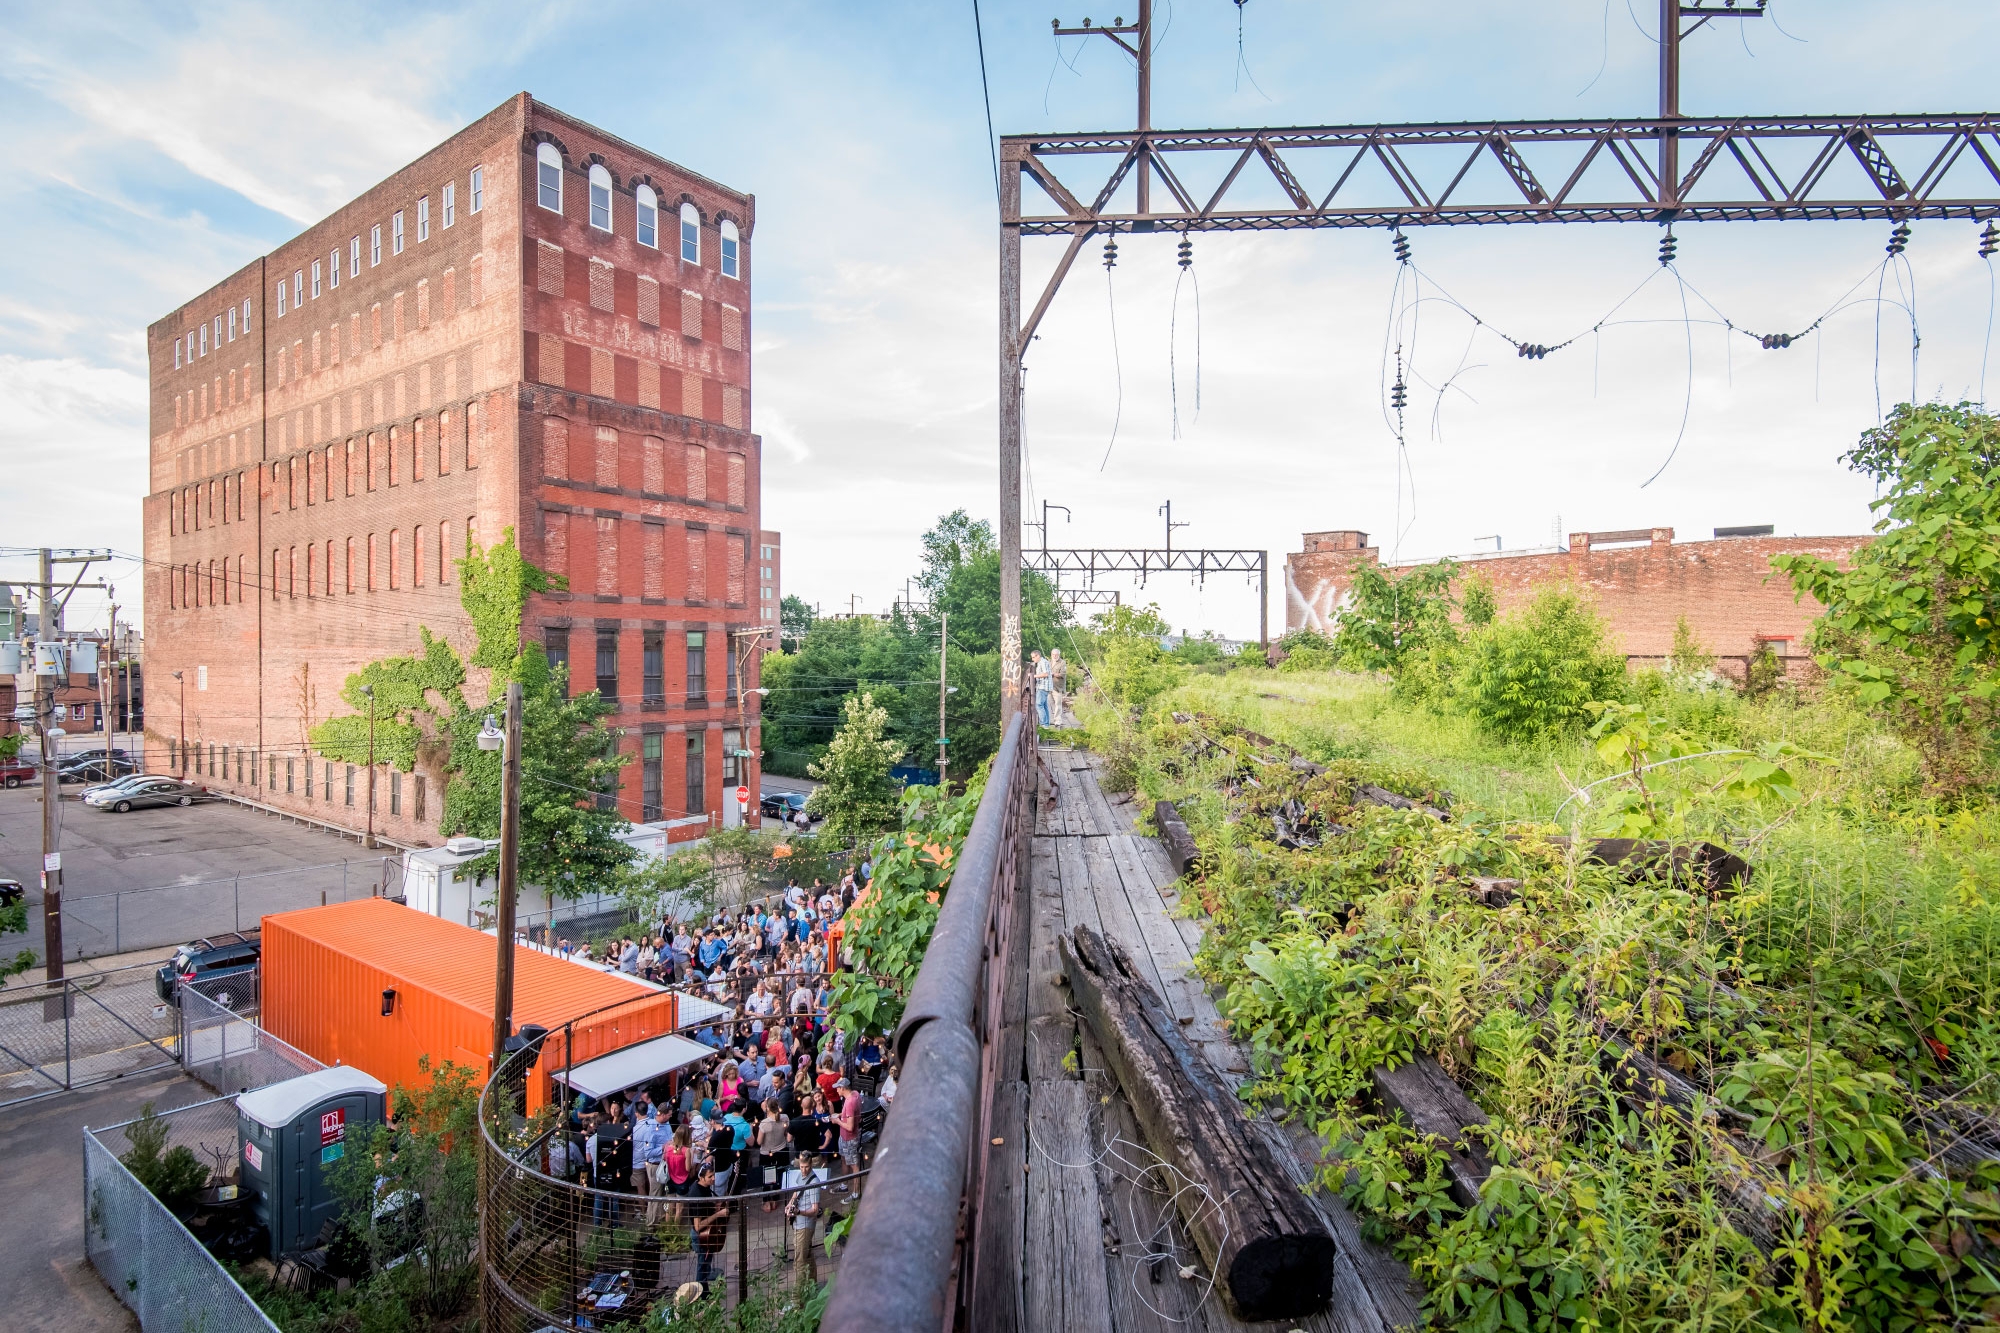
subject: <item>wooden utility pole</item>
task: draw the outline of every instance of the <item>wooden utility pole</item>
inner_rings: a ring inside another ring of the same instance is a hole
[[[43,672],[45,651],[55,654],[57,672],[63,669],[53,585],[53,552],[46,547],[39,552],[40,610],[36,639],[36,657],[34,683],[35,711],[40,739],[42,793],[42,830],[45,975],[52,989],[60,989],[64,973],[62,932],[59,797],[55,739],[51,736],[57,675]]]
[[[948,621],[948,611],[940,611],[938,731],[938,784],[941,792],[947,788],[948,742],[946,723]]]
[[[513,1035],[512,1012],[514,993],[515,927],[518,892],[518,857],[523,691],[519,682],[510,682],[507,688],[502,761],[502,800],[496,916],[496,986],[493,1016],[493,1068],[496,1073],[507,1054],[506,1045]]]

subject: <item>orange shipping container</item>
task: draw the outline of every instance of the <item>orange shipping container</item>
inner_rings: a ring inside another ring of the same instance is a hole
[[[428,1055],[434,1068],[447,1060],[475,1069],[482,1084],[489,1073],[497,940],[493,936],[385,900],[372,898],[264,917],[262,943],[262,1010],[265,1029],[321,1061],[357,1066],[389,1085],[420,1083],[419,1058]],[[676,1029],[677,1007],[672,993],[532,950],[516,949],[514,1023],[540,1025],[551,1031],[528,1087],[527,1110],[537,1109],[548,1096],[547,1074],[566,1063],[562,1025],[576,1018],[574,1060],[580,1062]]]

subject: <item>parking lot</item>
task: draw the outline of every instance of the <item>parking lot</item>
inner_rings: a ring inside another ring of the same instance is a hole
[[[334,834],[224,802],[116,813],[83,807],[71,786],[60,805],[65,907],[64,957],[90,957],[177,944],[202,933],[253,926],[261,914],[361,896],[381,889],[400,891],[394,848],[371,853]],[[28,946],[42,952],[40,791],[34,787],[0,791],[0,876],[16,878],[28,889]],[[0,938],[0,954],[22,948],[22,936]]]

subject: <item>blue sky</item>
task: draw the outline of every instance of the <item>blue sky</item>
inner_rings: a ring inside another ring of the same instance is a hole
[[[127,6],[9,7],[0,94],[18,148],[0,186],[7,245],[0,245],[0,545],[106,545],[136,552],[145,470],[145,325],[520,89],[758,197],[754,427],[766,437],[766,523],[786,533],[788,588],[826,606],[884,607],[915,564],[918,534],[951,507],[994,514],[995,196],[968,4]],[[1195,418],[1191,291],[1174,308],[1173,238],[1124,238],[1116,273],[1082,263],[1054,305],[1029,364],[1030,498],[1069,505],[1051,541],[1126,545],[1156,540],[1162,500],[1194,524],[1176,542],[1295,550],[1300,530],[1351,526],[1400,537],[1405,556],[1468,551],[1482,535],[1525,548],[1568,530],[1671,524],[1686,538],[1720,524],[1774,522],[1782,533],[1862,531],[1869,493],[1837,460],[1884,403],[1911,395],[1910,316],[1857,304],[1791,352],[1763,353],[1707,324],[1688,332],[1673,283],[1653,281],[1606,332],[1546,361],[1525,363],[1438,301],[1401,329],[1417,360],[1404,486],[1380,400],[1395,260],[1380,232],[1199,237],[1201,414]],[[1564,0],[1531,7],[1419,0],[1388,6],[1160,0],[1155,124],[1197,126],[1649,114],[1654,94],[1653,4]],[[2000,7],[1959,0],[1775,0],[1771,18],[1688,42],[1683,107],[1697,113],[1990,110]],[[1437,284],[1514,336],[1550,344],[1587,327],[1656,268],[1654,227],[1443,229],[1412,234],[1419,263]],[[1693,286],[1743,326],[1802,327],[1859,279],[1869,299],[1888,227],[1876,224],[1735,224],[1682,227],[1679,267]],[[1048,19],[1112,18],[1132,0],[1092,8],[983,2],[994,121],[1001,132],[1122,127],[1133,115],[1130,65],[1103,40],[1054,42]],[[1922,337],[1915,392],[1953,399],[1977,394],[1991,304],[1972,223],[1918,224],[1908,264]],[[1255,604],[1237,581],[1148,587],[1180,625],[1254,633]],[[1029,242],[1030,276],[1053,263],[1056,242]],[[1169,324],[1182,423],[1174,434]]]

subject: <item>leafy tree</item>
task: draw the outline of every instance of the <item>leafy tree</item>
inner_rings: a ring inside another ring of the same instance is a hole
[[[1774,556],[1773,565],[1790,577],[1797,593],[1812,595],[1825,606],[1820,639],[1829,666],[1843,675],[1863,701],[1881,711],[1918,751],[1933,792],[1954,800],[1988,779],[2000,675],[2000,433],[2000,421],[1969,402],[1955,406],[1899,404],[1884,423],[1863,433],[1844,461],[1885,491],[1871,506],[1879,513],[1875,539],[1856,553],[1848,567],[1807,555]]]
[[[1687,617],[1683,614],[1677,621],[1667,668],[1674,675],[1684,677],[1697,677],[1713,671],[1714,658]]]
[[[1458,566],[1447,560],[1397,571],[1370,564],[1355,566],[1347,599],[1339,611],[1332,636],[1333,650],[1343,666],[1361,670],[1398,670],[1408,656],[1425,651],[1432,643],[1452,641],[1457,638],[1449,617],[1454,605],[1450,591]]]
[[[888,720],[888,711],[875,703],[871,694],[864,692],[844,700],[845,723],[829,745],[824,757],[809,769],[809,775],[823,783],[808,799],[808,813],[825,818],[822,834],[838,841],[852,840],[857,846],[897,822],[898,790],[888,771],[905,753],[901,742],[883,739]]]
[[[198,1194],[208,1183],[209,1170],[189,1147],[180,1144],[167,1149],[168,1123],[157,1115],[154,1102],[148,1101],[143,1105],[140,1119],[127,1128],[130,1147],[118,1160],[172,1212],[183,1213],[192,1207]]]
[[[521,557],[510,528],[490,551],[473,547],[458,564],[461,603],[471,619],[475,640],[469,663],[447,642],[419,625],[417,653],[373,662],[346,678],[340,696],[352,711],[311,728],[311,745],[328,758],[347,763],[367,763],[370,700],[362,687],[373,688],[376,759],[410,772],[421,763],[444,774],[443,832],[497,838],[501,803],[501,754],[478,749],[476,738],[486,715],[503,713],[506,685],[517,680],[524,687],[520,865],[523,880],[565,896],[612,887],[617,872],[634,854],[614,837],[627,821],[595,795],[615,791],[623,762],[603,721],[613,711],[596,692],[570,697],[566,670],[552,670],[539,646],[523,646],[521,620],[528,596],[559,585]],[[486,702],[476,708],[467,698],[468,665],[486,675]],[[467,864],[473,877],[497,874],[497,850]]]
[[[785,652],[793,652],[815,625],[815,617],[811,606],[797,595],[785,595],[780,602],[780,649]]]
[[[1462,654],[1456,688],[1460,702],[1484,727],[1508,740],[1529,741],[1571,730],[1588,716],[1590,702],[1622,698],[1625,686],[1624,660],[1606,646],[1604,623],[1580,593],[1566,586],[1545,587],[1528,606],[1500,618],[1468,642]]]
[[[351,1131],[347,1150],[329,1174],[329,1183],[343,1204],[346,1223],[365,1238],[378,1271],[397,1258],[405,1260],[386,1275],[434,1317],[449,1317],[463,1307],[474,1289],[479,1225],[477,1084],[472,1069],[447,1061],[434,1067],[428,1054],[419,1057],[419,1070],[431,1080],[414,1088],[398,1084],[390,1095],[392,1124]]]
[[[0,735],[0,760],[11,760],[17,757],[26,738],[24,734],[18,732],[10,735]]]
[[[1162,650],[1160,640],[1171,630],[1155,603],[1141,607],[1119,604],[1093,618],[1098,665],[1093,678],[1098,691],[1128,708],[1142,710],[1156,698],[1176,687],[1185,677],[1187,669]]]
[[[1476,629],[1490,624],[1497,616],[1497,602],[1493,584],[1483,571],[1476,570],[1464,580],[1460,601],[1461,618],[1466,626]]]

